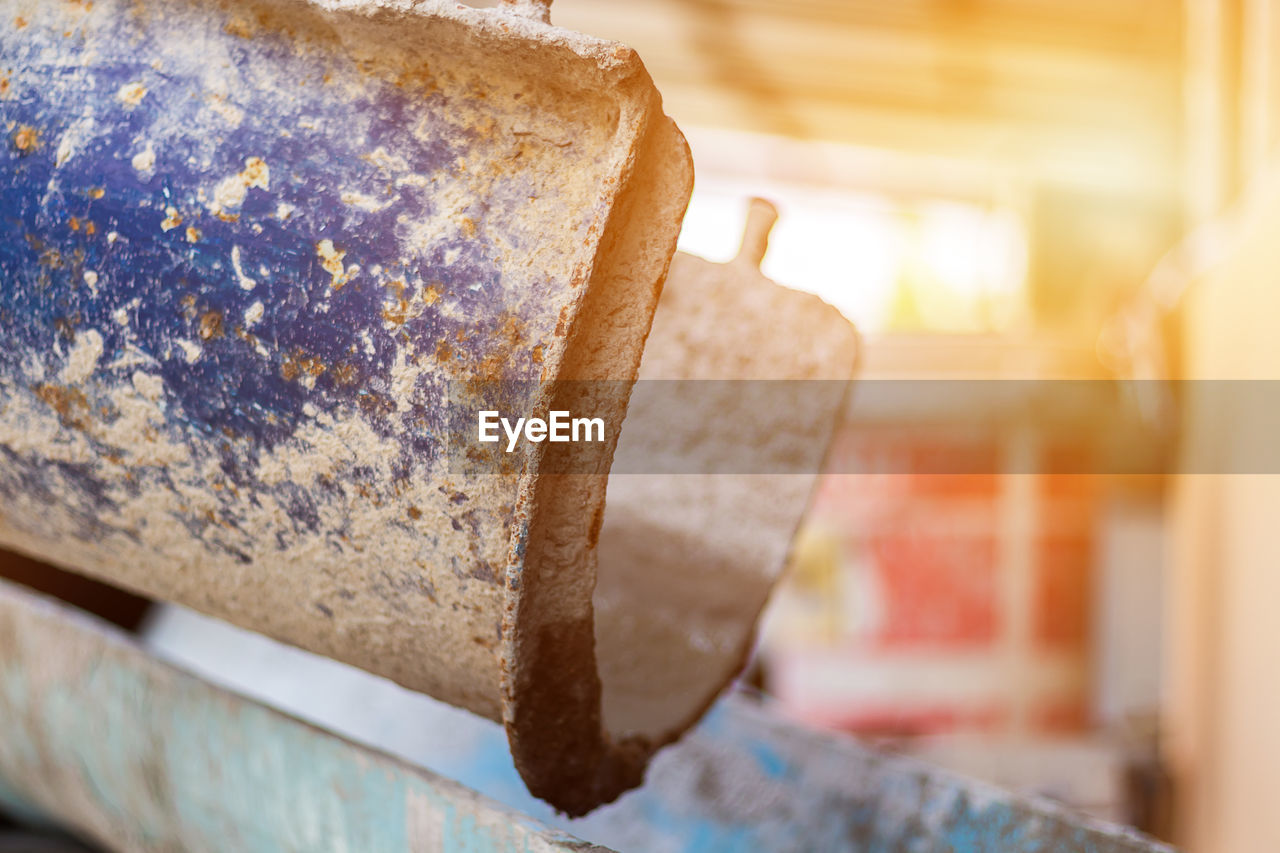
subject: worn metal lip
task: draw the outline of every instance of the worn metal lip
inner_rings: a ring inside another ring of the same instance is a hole
[[[661,99],[638,54],[626,45],[556,27],[509,7],[478,9],[440,0],[411,3],[413,14],[460,22],[506,44],[515,40],[567,50],[599,72],[598,84],[610,87],[620,111],[612,144],[623,154],[596,200],[598,206],[609,211],[608,222],[593,235],[588,264],[574,271],[573,280],[582,281],[565,337],[556,340],[545,358],[544,376],[560,377],[565,369],[584,369],[591,378],[634,380],[692,187],[692,159],[682,134],[662,112]],[[585,552],[574,577],[543,577],[537,548],[528,547],[540,524],[550,519],[550,538],[573,534],[555,520],[561,496],[540,496],[539,487],[551,479],[541,474],[542,448],[528,455],[519,476],[504,589],[505,607],[500,655],[503,720],[516,766],[531,792],[569,815],[584,814],[640,784],[651,754],[676,738],[706,710],[701,707],[681,726],[654,742],[633,738],[614,743],[603,725],[600,685],[590,621],[585,640],[549,647],[528,637],[567,597],[590,620],[595,579],[595,536],[604,507],[606,473],[598,476],[587,505],[570,508],[579,518],[591,518]],[[607,364],[593,360],[590,319],[585,308],[630,266],[633,299],[640,316],[621,355]],[[306,0],[323,7],[378,14],[401,7],[404,0]],[[654,258],[642,259],[627,253],[627,238],[642,234],[640,241],[666,245]],[[561,407],[551,386],[536,398],[535,411]],[[578,688],[563,692],[548,691],[547,684],[563,680],[567,672]],[[626,196],[637,197],[634,208],[619,210]],[[627,403],[622,400],[613,415],[621,422]],[[535,592],[544,584],[552,602]],[[676,204],[660,204],[670,195]]]
[[[678,737],[683,726],[654,741],[636,737],[614,740],[604,726],[601,683],[595,652],[593,594],[596,574],[596,540],[605,510],[607,472],[596,475],[538,475],[546,445],[529,454],[521,480],[507,578],[501,659],[504,721],[516,766],[531,792],[570,816],[583,815],[642,783],[645,768],[654,751]],[[640,359],[692,188],[692,160],[682,134],[661,111],[661,101],[646,75],[648,105],[638,117],[641,130],[614,203],[593,272],[565,346],[563,365],[574,378],[609,378],[628,388],[638,375]],[[599,360],[601,329],[592,327],[591,304],[619,297],[608,290],[616,276],[628,277],[632,278],[631,308],[643,321],[630,323],[631,337],[612,359]],[[571,395],[586,383],[557,383],[547,392]],[[571,400],[547,397],[542,409],[574,407]],[[621,424],[627,400],[617,401],[611,418]],[[565,557],[563,543],[578,541],[578,550]],[[613,444],[603,458],[612,460]]]

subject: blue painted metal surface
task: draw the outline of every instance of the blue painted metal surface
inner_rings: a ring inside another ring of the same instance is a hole
[[[634,52],[508,11],[376,0],[96,0],[92,3],[0,0],[0,331],[0,543],[161,599],[176,601],[364,668],[532,733],[534,713],[561,714],[564,694],[545,697],[533,689],[569,661],[581,706],[558,751],[527,758],[525,772],[567,767],[590,747],[606,756],[590,637],[591,518],[603,510],[603,488],[565,512],[546,511],[559,496],[537,493],[537,460],[472,477],[452,470],[446,457],[449,388],[479,382],[537,391],[514,408],[545,407],[552,393],[536,381],[557,379],[566,365],[596,367],[630,387],[693,180],[687,150]],[[540,584],[540,552],[526,546],[541,529],[583,554],[569,572],[554,566]],[[577,792],[579,809],[607,797],[580,778],[542,786],[548,797]],[[547,649],[517,635],[545,630],[573,639]],[[634,777],[643,758],[634,749],[625,756]]]
[[[558,300],[549,272],[537,267],[503,289],[500,252],[530,252],[540,235],[503,233],[510,245],[501,248],[486,238],[496,209],[527,204],[531,192],[562,215],[557,226],[583,241],[597,210],[576,211],[547,197],[555,188],[510,181],[447,211],[453,225],[415,243],[410,231],[442,211],[436,184],[468,157],[486,160],[484,132],[471,124],[476,114],[428,78],[406,80],[370,75],[349,103],[323,51],[299,51],[289,32],[267,29],[250,39],[225,38],[227,60],[275,80],[271,85],[243,86],[224,96],[208,92],[207,54],[186,49],[181,20],[140,22],[121,8],[77,29],[68,49],[51,54],[48,26],[72,26],[66,19],[3,23],[6,95],[0,113],[8,138],[0,150],[0,314],[9,344],[0,354],[0,370],[19,376],[22,359],[71,347],[78,334],[92,330],[102,338],[101,382],[128,381],[138,363],[117,357],[135,350],[163,380],[171,430],[190,430],[264,450],[291,436],[303,418],[356,406],[380,432],[401,440],[396,472],[406,476],[426,470],[441,445],[444,382],[421,381],[404,408],[389,395],[393,365],[406,339],[449,343],[453,358],[516,378],[537,378],[542,368],[531,347],[513,346],[513,335],[543,341],[553,337],[557,316],[524,307]],[[255,486],[246,458],[232,449],[222,468],[235,486]],[[99,474],[86,465],[75,473],[88,496],[109,500]],[[98,417],[96,399],[61,402],[68,419]],[[405,293],[426,287],[430,310],[410,311]],[[299,523],[317,525],[314,508],[293,501]]]
[[[9,734],[0,740],[0,801],[25,800],[28,812],[50,815],[126,849],[214,849],[399,850],[403,849],[532,850],[578,849],[582,838],[625,851],[873,851],[1172,853],[1172,849],[1125,829],[1093,821],[1039,800],[1017,796],[914,761],[870,750],[850,739],[799,730],[738,695],[724,700],[681,742],[658,755],[643,786],[583,819],[568,820],[525,792],[500,727],[355,670],[209,620],[206,653],[169,644],[167,653],[356,738],[399,753],[412,764],[354,745],[180,673],[67,608],[0,584],[0,720]],[[462,786],[414,766],[421,763],[458,780]]]
[[[506,808],[451,781],[371,751],[213,687],[151,659],[117,633],[109,632],[67,606],[46,601],[7,583],[0,585],[0,798],[11,813],[46,816],[111,849],[209,851],[514,851],[537,853],[598,848]]]
[[[8,139],[0,151],[0,312],[9,341],[0,361],[11,374],[21,358],[67,346],[84,329],[100,333],[104,354],[136,349],[154,361],[178,423],[209,434],[228,433],[268,447],[292,434],[308,402],[323,412],[358,405],[383,431],[407,437],[400,463],[406,473],[427,466],[438,447],[441,383],[422,382],[409,409],[398,412],[386,393],[403,339],[449,342],[455,358],[513,378],[538,378],[543,367],[530,348],[515,346],[508,323],[520,321],[519,338],[550,340],[558,317],[524,307],[561,299],[549,269],[530,267],[517,286],[499,281],[506,265],[500,254],[531,252],[542,234],[503,232],[504,247],[486,234],[501,210],[530,204],[530,195],[559,214],[556,227],[584,242],[598,209],[577,210],[555,198],[556,186],[512,179],[444,210],[437,191],[472,158],[484,162],[493,157],[485,131],[461,93],[447,93],[424,71],[418,79],[369,74],[352,101],[334,76],[346,70],[321,50],[298,50],[296,32],[265,28],[250,39],[222,38],[226,60],[272,82],[241,86],[224,96],[207,91],[209,54],[187,49],[181,16],[140,21],[122,7],[86,20],[51,58],[50,26],[74,26],[65,16],[2,25],[6,92],[0,111]],[[426,285],[430,310],[396,316],[407,291]],[[414,227],[444,212],[451,227],[414,241]],[[100,371],[128,380],[132,366],[108,364]],[[177,342],[183,339],[200,348],[198,359]]]
[[[1134,831],[1086,817],[1044,800],[1018,795],[910,759],[873,750],[849,738],[808,731],[780,720],[746,697],[724,698],[682,741],[656,756],[643,786],[581,819],[566,819],[528,795],[514,769],[502,733],[480,721],[459,725],[461,748],[416,756],[434,769],[525,813],[584,838],[616,849],[692,853],[747,850],[882,853],[941,851],[948,853],[1060,853],[1174,853],[1174,849]]]

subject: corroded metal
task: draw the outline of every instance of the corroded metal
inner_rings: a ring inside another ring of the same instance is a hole
[[[0,261],[0,542],[149,595],[175,601],[354,664],[508,724],[517,755],[528,749],[527,712],[551,718],[567,697],[539,690],[549,668],[574,675],[577,703],[599,706],[591,648],[576,629],[590,615],[594,541],[583,525],[603,508],[603,483],[585,493],[537,493],[538,457],[516,470],[470,478],[450,472],[443,448],[449,382],[575,378],[633,379],[692,181],[687,151],[636,55],[624,47],[552,28],[518,10],[473,10],[454,3],[146,0],[67,3],[0,1]],[[579,771],[541,794],[581,810],[619,792],[618,761],[632,769],[646,757],[618,753],[587,713],[558,752],[527,757],[526,772],[573,766]],[[565,545],[555,565],[528,547],[533,529]]]

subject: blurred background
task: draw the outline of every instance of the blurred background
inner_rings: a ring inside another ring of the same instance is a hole
[[[1280,306],[1280,201],[1267,174],[1280,120],[1280,1],[1252,0],[656,0],[647,3],[555,0],[556,23],[626,42],[639,51],[694,152],[697,179],[681,249],[721,262],[735,254],[747,196],[765,196],[781,211],[763,271],[781,283],[818,293],[845,312],[867,337],[862,379],[1276,378],[1280,362],[1271,321]],[[1073,436],[1047,427],[1033,404],[977,425],[962,398],[940,402],[925,415],[865,404],[856,391],[831,468],[845,472],[855,456],[870,473],[828,476],[782,592],[774,597],[752,678],[798,721],[879,738],[938,763],[1140,827],[1195,851],[1280,851],[1280,711],[1280,635],[1271,626],[1280,598],[1280,552],[1269,533],[1280,498],[1275,477],[1064,475],[1043,462],[1074,451]],[[1195,420],[1185,399],[1181,408],[1140,408],[1128,422],[1137,442],[1185,439]],[[931,460],[953,453],[989,459],[988,473],[940,474]]]
[[[762,269],[781,284],[818,293],[852,318],[866,338],[861,380],[1280,379],[1280,179],[1271,167],[1280,119],[1280,0],[555,0],[554,22],[636,47],[693,149],[698,177],[680,249],[722,262],[737,253],[748,196],[768,197],[781,213]],[[1272,532],[1280,509],[1280,479],[1273,475],[1061,473],[1052,460],[1072,457],[1090,436],[1052,428],[1039,405],[1012,406],[998,417],[975,417],[962,394],[903,410],[855,393],[826,477],[784,583],[770,605],[749,680],[798,722],[857,734],[1010,788],[1045,794],[1081,811],[1132,824],[1196,853],[1280,851],[1280,619],[1280,546]],[[160,652],[261,697],[278,675],[227,671],[230,643],[213,625],[154,615],[143,627]],[[1118,427],[1111,411],[1075,413],[1132,433],[1133,443],[1172,448],[1162,469],[1177,470],[1177,448],[1204,425],[1194,400],[1178,393],[1131,401]],[[374,731],[375,690],[361,681],[348,732]],[[86,598],[125,625],[139,625],[143,603]],[[966,474],[939,473],[937,459],[982,459]],[[65,582],[14,560],[27,582]],[[275,702],[303,713],[314,701],[302,692]]]

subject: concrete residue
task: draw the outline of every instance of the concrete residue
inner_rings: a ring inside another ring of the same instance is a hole
[[[326,238],[319,241],[316,245],[316,251],[321,263],[322,268],[331,276],[331,286],[333,290],[338,290],[347,283],[350,277],[344,267],[343,262],[346,252],[336,248],[332,240]]]
[[[165,210],[166,217],[161,223],[161,229],[166,232],[175,229],[181,225],[184,220],[176,208],[172,206],[168,206]]]
[[[131,377],[131,383],[135,391],[144,398],[152,402],[158,401],[163,394],[164,384],[162,378],[136,370]]]
[[[264,304],[260,301],[255,301],[246,310],[244,314],[244,323],[246,328],[251,328],[259,322],[260,322],[264,315]]]
[[[92,328],[77,334],[65,364],[59,375],[59,381],[66,385],[76,385],[85,381],[96,371],[103,352],[104,341],[100,333]]]
[[[193,364],[198,360],[202,353],[202,348],[197,343],[181,338],[175,338],[174,342],[183,352],[185,360],[189,364]]]
[[[132,157],[131,163],[133,168],[141,177],[149,178],[154,171],[156,159],[156,155],[151,142],[147,141],[142,151]]]
[[[116,92],[116,98],[128,108],[131,109],[137,107],[142,101],[147,94],[147,90],[143,84],[139,82],[133,82],[123,86]]]
[[[248,276],[243,272],[241,250],[239,246],[233,246],[231,252],[231,258],[234,271],[238,281],[240,288],[246,291],[252,291],[256,286],[257,282]]]
[[[243,203],[250,188],[269,189],[270,171],[267,163],[259,157],[251,156],[245,160],[245,169],[221,181],[214,190],[213,197],[207,204],[208,209],[216,215],[224,215],[239,209]]]

